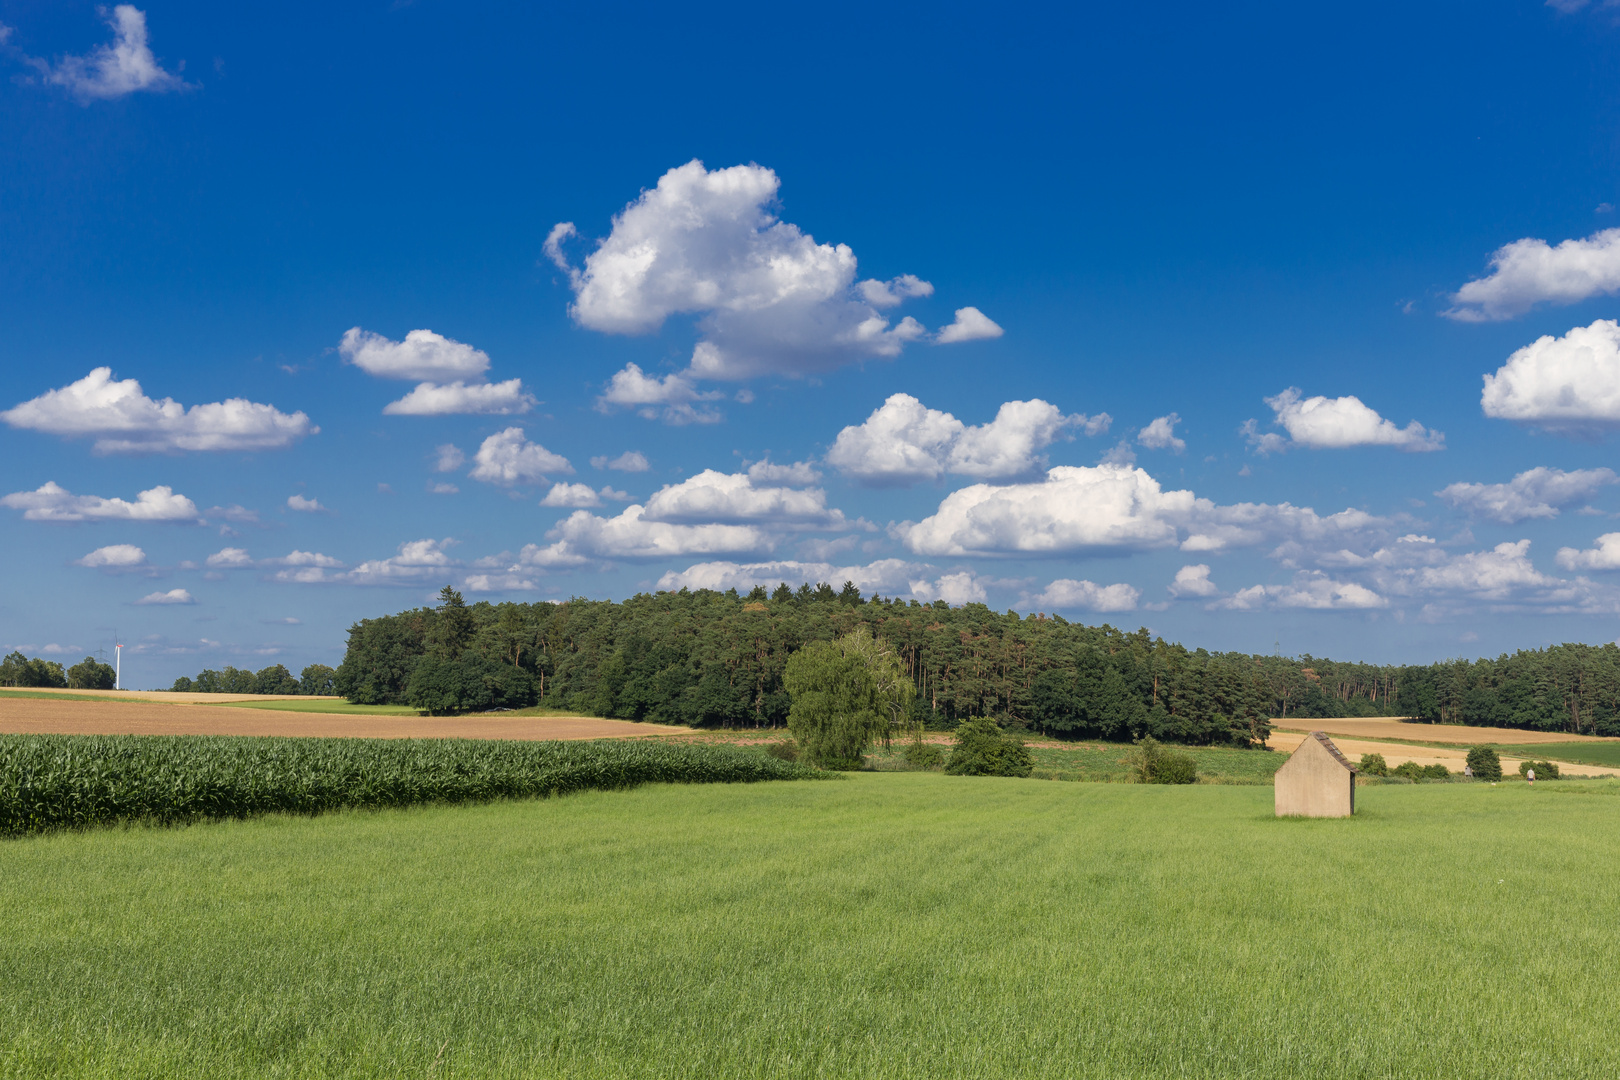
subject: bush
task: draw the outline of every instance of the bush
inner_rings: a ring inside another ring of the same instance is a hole
[[[815,778],[825,773],[733,746],[669,743],[653,740],[542,742],[459,740],[258,738],[219,736],[0,736],[0,835],[137,820],[171,824],[204,818],[236,818],[271,812],[314,813],[344,807],[382,807],[557,795],[583,790],[624,788],[650,782],[713,783]]]
[[[1389,771],[1389,775],[1403,777],[1414,781],[1428,779],[1446,779],[1451,775],[1448,769],[1442,764],[1435,764],[1424,766],[1411,761],[1407,761]]]
[[[1361,775],[1381,777],[1389,775],[1389,769],[1386,761],[1382,754],[1376,753],[1362,754],[1358,770]]]
[[[906,762],[912,767],[918,769],[931,769],[940,767],[944,763],[945,755],[941,747],[935,744],[917,741],[908,744],[903,755]]]
[[[798,760],[799,752],[796,744],[790,740],[782,740],[767,744],[764,749],[766,754],[774,758],[781,760],[793,762]]]
[[[946,773],[953,775],[980,775],[1028,777],[1033,770],[1033,756],[1019,738],[1007,734],[989,718],[976,718],[959,723],[955,733],[955,746],[946,765]]]
[[[1520,762],[1518,769],[1520,776],[1526,779],[1529,770],[1533,769],[1538,780],[1551,780],[1560,778],[1559,768],[1556,764],[1549,761],[1527,761]]]
[[[73,689],[110,690],[115,687],[116,679],[115,669],[111,666],[97,661],[92,657],[86,656],[81,662],[67,669],[67,686]]]
[[[1475,778],[1494,782],[1502,779],[1502,769],[1499,756],[1495,750],[1488,747],[1474,747],[1467,753],[1466,765]]]
[[[1169,750],[1149,735],[1137,741],[1132,764],[1135,777],[1139,782],[1154,784],[1191,784],[1197,782],[1196,760],[1190,755]]]

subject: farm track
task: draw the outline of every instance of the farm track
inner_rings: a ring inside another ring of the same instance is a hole
[[[466,717],[360,716],[221,707],[163,700],[95,701],[64,696],[59,700],[0,697],[0,732],[14,734],[181,735],[213,735],[364,738],[457,738],[538,741],[662,736],[687,733],[690,729],[587,717],[506,717],[486,715]]]
[[[1450,743],[1468,746],[1486,744],[1494,745],[1613,742],[1613,739],[1566,733],[1465,725],[1411,723],[1392,718],[1350,719],[1273,719],[1275,730],[1303,733],[1325,731],[1331,735],[1365,739],[1406,741],[1420,743]]]

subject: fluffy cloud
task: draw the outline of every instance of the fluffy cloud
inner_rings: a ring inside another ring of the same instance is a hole
[[[488,354],[469,345],[452,340],[426,329],[413,330],[399,343],[380,334],[366,331],[357,326],[345,332],[339,347],[340,353],[347,362],[376,377],[426,382],[481,380],[491,364]]]
[[[1373,609],[1387,607],[1390,601],[1362,584],[1335,580],[1319,571],[1303,571],[1296,575],[1293,583],[1288,585],[1258,585],[1243,589],[1226,599],[1215,602],[1211,607],[1235,610],[1254,610],[1266,607],[1297,608],[1320,610],[1353,609]]]
[[[384,406],[384,415],[434,416],[445,415],[510,415],[527,413],[538,404],[537,399],[522,390],[521,378],[514,378],[503,382],[490,384],[468,384],[458,381],[443,385],[424,382],[400,399]]]
[[[690,555],[746,553],[767,550],[772,546],[772,537],[759,526],[715,523],[694,525],[646,520],[643,506],[633,504],[616,517],[604,518],[579,509],[545,534],[554,542],[547,546],[525,545],[513,571],[526,567],[579,566],[592,559],[652,559]]]
[[[1454,483],[1436,493],[1437,497],[1454,507],[1503,524],[1511,524],[1531,518],[1551,519],[1558,516],[1560,507],[1589,498],[1602,488],[1620,480],[1612,470],[1604,468],[1566,472],[1555,468],[1537,467],[1518,474],[1510,482],[1502,484]]]
[[[590,462],[593,468],[637,473],[648,471],[651,466],[645,455],[638,451],[627,451],[611,459],[605,456],[591,457]]]
[[[1561,548],[1556,555],[1556,564],[1567,570],[1609,570],[1620,569],[1620,533],[1608,533],[1597,537],[1594,548],[1583,550],[1567,547]]]
[[[1496,545],[1491,551],[1470,553],[1454,557],[1439,565],[1423,567],[1408,577],[1415,589],[1428,592],[1463,593],[1475,599],[1507,600],[1515,590],[1560,584],[1557,580],[1542,574],[1534,568],[1528,557],[1530,539]]]
[[[927,408],[917,398],[903,393],[892,395],[860,425],[842,429],[825,459],[843,474],[870,486],[898,486],[939,479],[947,472],[984,478],[999,478],[1026,474],[1046,466],[1046,458],[1037,452],[1075,428],[1091,436],[1107,430],[1110,416],[1064,415],[1057,407],[1039,399],[1004,403],[991,423],[969,427],[951,414]]]
[[[287,415],[268,405],[235,398],[219,403],[195,405],[188,409],[168,397],[159,401],[145,396],[137,379],[113,381],[110,367],[101,367],[68,386],[52,390],[1,413],[0,418],[13,427],[72,437],[92,437],[97,454],[280,449],[319,431],[302,411]]]
[[[1249,420],[1241,430],[1261,453],[1275,452],[1293,444],[1314,449],[1332,449],[1362,446],[1384,445],[1411,452],[1443,450],[1444,434],[1429,430],[1413,419],[1404,429],[1385,419],[1354,395],[1331,399],[1321,396],[1304,399],[1297,388],[1290,388],[1276,396],[1264,400],[1276,413],[1275,421],[1287,431],[1291,442],[1273,433],[1259,433],[1257,421]]]
[[[972,553],[1048,553],[1093,550],[1136,550],[1173,546],[1178,540],[1177,526],[1191,517],[1196,504],[1192,491],[1162,491],[1157,481],[1143,470],[1114,465],[1090,467],[1053,467],[1042,482],[1002,486],[976,484],[947,495],[935,514],[917,523],[903,523],[894,530],[914,553],[936,555],[964,555]]]
[[[826,562],[775,561],[748,563],[714,561],[695,564],[682,571],[668,571],[657,582],[659,590],[676,590],[683,588],[723,591],[734,588],[745,592],[757,586],[771,588],[784,583],[796,588],[800,584],[828,583],[838,588],[845,581],[852,581],[867,595],[886,592],[895,593],[910,590],[912,580],[928,570],[926,566],[897,559],[885,559],[863,566],[840,566]]]
[[[177,494],[168,486],[162,485],[140,492],[134,502],[91,496],[75,496],[52,481],[34,491],[13,493],[0,498],[0,506],[24,511],[24,519],[35,521],[73,522],[89,520],[118,520],[164,522],[192,522],[201,520],[196,506],[189,498]]]
[[[386,415],[434,416],[441,415],[509,415],[529,412],[539,402],[522,389],[521,378],[490,384],[483,381],[491,360],[483,351],[425,329],[411,330],[400,343],[356,326],[345,333],[338,349],[346,361],[377,377],[420,381],[411,392],[383,408]]]
[[[1186,445],[1185,441],[1175,436],[1174,431],[1175,426],[1181,419],[1177,413],[1173,412],[1155,419],[1137,433],[1137,443],[1150,449],[1170,449],[1177,453],[1184,452]]]
[[[528,442],[522,427],[511,427],[485,438],[475,456],[475,466],[469,475],[475,480],[506,485],[542,482],[548,473],[572,474],[574,470],[566,458],[551,452],[539,444]]]
[[[1456,306],[1443,313],[1448,317],[1467,322],[1499,321],[1520,316],[1542,301],[1566,306],[1597,295],[1608,295],[1620,290],[1620,228],[1611,228],[1582,239],[1568,239],[1553,247],[1542,239],[1523,238],[1498,249],[1490,259],[1492,271],[1487,277],[1468,282],[1452,298]]]
[[[97,47],[84,56],[65,56],[54,65],[44,59],[25,57],[24,62],[39,72],[38,81],[65,89],[82,103],[119,98],[141,91],[158,93],[191,89],[178,75],[161,68],[149,45],[145,14],[130,4],[115,6],[106,21],[114,32],[114,42]],[[0,43],[4,42],[8,29],[0,25]]]
[[[710,469],[677,484],[665,486],[646,501],[645,520],[686,524],[768,524],[790,527],[837,529],[848,525],[841,511],[826,508],[824,491],[817,488],[799,488],[757,484],[751,474],[726,474]],[[770,466],[767,471],[780,470],[794,477],[792,467]]]
[[[183,588],[177,588],[164,592],[160,591],[151,593],[133,603],[139,606],[158,605],[189,605],[197,603],[189,592]]]
[[[978,308],[969,306],[956,310],[953,322],[940,330],[934,338],[935,344],[949,344],[979,340],[999,338],[1004,332],[1000,326],[986,316]]]
[[[93,568],[118,569],[125,569],[143,566],[146,561],[146,553],[140,547],[129,544],[117,544],[98,548],[75,561],[76,565]]]
[[[298,583],[339,583],[361,585],[415,585],[447,578],[447,573],[460,565],[446,550],[457,542],[446,537],[442,540],[424,539],[402,543],[394,557],[362,562],[352,570],[339,574],[329,573],[327,568],[343,565],[317,553],[292,552],[284,561],[288,567],[274,575],[274,580]]]
[[[743,379],[766,374],[808,375],[868,357],[896,357],[907,343],[927,336],[924,328],[909,316],[893,324],[879,311],[933,291],[928,283],[908,274],[886,282],[856,280],[857,259],[848,246],[821,244],[795,226],[777,219],[772,212],[780,182],[773,171],[753,164],[711,171],[695,160],[670,171],[613,220],[612,232],[576,269],[564,255],[562,245],[577,234],[571,222],[557,225],[546,241],[546,253],[568,276],[575,298],[569,312],[580,325],[606,333],[639,334],[655,332],[671,315],[697,315],[701,337],[692,354],[689,374],[700,378]]]
[[[661,378],[648,375],[635,363],[630,363],[612,377],[606,390],[597,400],[597,411],[610,412],[619,407],[634,408],[643,418],[654,419],[662,415],[666,422],[677,425],[696,423],[718,423],[722,417],[718,411],[709,407],[698,407],[693,403],[722,399],[726,394],[716,391],[700,392],[690,377],[681,373],[671,373]]]
[[[289,509],[300,512],[321,512],[327,510],[315,499],[295,494],[288,497],[286,504]]]
[[[1486,416],[1534,424],[1553,430],[1575,431],[1620,423],[1620,324],[1615,320],[1597,320],[1589,326],[1573,328],[1562,339],[1547,335],[1513,353],[1495,375],[1485,374],[1481,405]]]
[[[232,547],[226,547],[206,558],[205,565],[212,569],[231,569],[250,568],[255,564],[246,549]]]
[[[1211,567],[1205,563],[1194,565],[1185,565],[1178,570],[1168,590],[1176,598],[1194,597],[1207,597],[1218,595],[1220,590],[1210,579]]]
[[[539,504],[546,507],[557,507],[580,508],[597,507],[601,505],[601,500],[597,492],[586,484],[561,482],[555,484]]]
[[[1136,609],[1141,593],[1139,589],[1124,583],[1102,586],[1087,580],[1059,579],[1052,582],[1040,593],[1027,598],[1022,607],[1056,611],[1079,610],[1102,612],[1122,612]]]

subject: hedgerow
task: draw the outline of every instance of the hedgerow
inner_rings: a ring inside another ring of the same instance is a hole
[[[471,802],[629,787],[648,782],[717,783],[811,778],[826,775],[810,767],[737,747],[636,740],[589,742],[523,742],[467,740],[390,740],[153,736],[0,735],[0,835],[136,821],[163,824],[281,812],[311,814],[340,808]]]

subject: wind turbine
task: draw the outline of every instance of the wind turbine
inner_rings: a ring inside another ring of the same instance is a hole
[[[122,643],[117,641],[116,631],[115,633],[115,690],[121,690],[121,651],[123,647]]]

